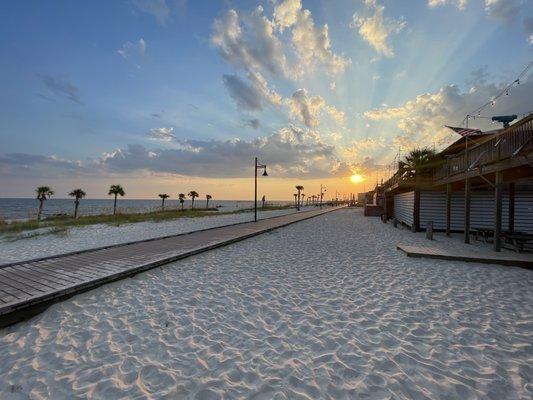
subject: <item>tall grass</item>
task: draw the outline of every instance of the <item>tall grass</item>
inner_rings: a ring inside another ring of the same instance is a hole
[[[215,215],[223,215],[250,212],[252,208],[243,209],[232,211],[222,212],[215,208],[205,209],[196,208],[190,209],[178,210],[174,209],[162,211],[154,211],[143,213],[120,213],[118,209],[116,215],[103,214],[97,215],[79,216],[76,220],[71,216],[51,216],[39,222],[35,219],[23,221],[13,221],[9,223],[0,219],[0,235],[2,235],[34,230],[41,228],[66,228],[86,226],[98,224],[107,224],[117,226],[125,224],[150,221],[154,222],[158,222],[183,218],[197,218]],[[292,206],[281,206],[269,205],[259,209],[265,211],[289,208]]]

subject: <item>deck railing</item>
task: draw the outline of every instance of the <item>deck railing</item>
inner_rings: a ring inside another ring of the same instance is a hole
[[[445,164],[435,170],[435,179],[439,180],[474,169],[515,157],[517,152],[524,146],[533,146],[533,115],[530,115],[501,132],[482,144],[473,144],[469,141],[469,149],[447,158]]]

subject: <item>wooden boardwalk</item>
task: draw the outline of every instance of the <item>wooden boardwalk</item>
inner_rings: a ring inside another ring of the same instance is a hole
[[[423,246],[410,246],[401,244],[396,247],[405,253],[409,257],[428,258],[481,263],[523,267],[524,268],[533,269],[533,255],[520,253],[498,253],[490,251],[484,252],[478,252],[460,253],[456,251],[452,252],[435,247]]]
[[[245,239],[284,226],[327,213],[343,207],[303,212],[265,219],[255,222],[247,222],[171,236],[76,252],[22,262],[0,265],[0,327],[14,323],[59,300],[96,287],[105,283],[126,277],[183,258]]]

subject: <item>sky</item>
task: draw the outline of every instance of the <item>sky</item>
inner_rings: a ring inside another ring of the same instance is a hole
[[[110,184],[122,184],[128,198],[156,198],[158,193],[176,194],[193,190],[221,199],[252,199],[254,156],[267,165],[269,177],[260,177],[259,192],[269,199],[290,199],[299,183],[309,195],[317,194],[322,183],[330,195],[362,192],[390,174],[397,157],[416,147],[442,148],[458,137],[443,125],[460,126],[465,115],[495,97],[533,61],[533,0],[265,0],[261,1],[167,0],[24,1],[4,0],[0,4],[0,197],[33,197],[36,185],[50,185],[61,199],[74,188],[82,187],[90,198],[105,198]],[[510,113],[522,115],[533,110],[533,67],[492,105],[484,109],[468,125],[486,130],[497,128],[486,117]],[[356,185],[349,178],[356,173],[365,179]]]

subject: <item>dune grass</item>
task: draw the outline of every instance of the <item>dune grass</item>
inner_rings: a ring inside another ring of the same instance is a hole
[[[103,214],[99,215],[79,216],[76,220],[71,216],[63,216],[49,217],[39,222],[35,219],[24,221],[15,221],[8,223],[4,221],[0,221],[0,235],[10,235],[45,228],[54,228],[49,231],[44,230],[43,233],[59,232],[69,228],[99,224],[120,225],[147,221],[158,222],[183,218],[194,218],[205,217],[215,215],[222,215],[242,213],[254,210],[250,208],[224,212],[214,208],[205,209],[199,208],[194,209],[155,211],[144,213],[118,213],[115,215],[107,215]],[[263,208],[258,209],[262,211],[278,210],[283,209],[292,208],[292,205],[267,205]]]

